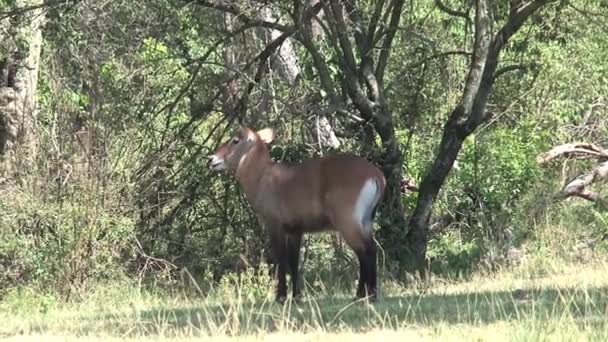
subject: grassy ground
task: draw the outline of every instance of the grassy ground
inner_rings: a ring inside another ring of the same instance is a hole
[[[166,296],[156,295],[127,286],[96,291],[83,301],[70,304],[62,304],[47,297],[24,293],[6,299],[0,306],[0,337],[15,340],[70,340],[83,339],[103,341],[121,339],[152,340],[181,340],[212,337],[216,340],[337,341],[364,341],[388,339],[445,340],[608,340],[608,264],[565,268],[558,272],[543,276],[511,271],[490,276],[478,275],[467,281],[453,282],[434,280],[428,286],[410,290],[385,283],[383,296],[376,304],[352,303],[349,295],[308,294],[301,303],[274,304],[271,300],[247,301],[240,288],[229,295],[188,298],[184,295]]]

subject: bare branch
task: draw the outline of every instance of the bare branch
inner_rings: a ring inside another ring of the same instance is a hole
[[[322,2],[320,1],[314,6],[319,8],[313,9],[314,15],[307,19],[301,18],[301,21],[297,21],[296,24],[299,34],[300,40],[312,58],[313,63],[319,75],[321,88],[328,94],[329,100],[332,107],[341,108],[342,106],[340,98],[337,96],[335,87],[331,78],[329,68],[327,62],[313,41],[313,37],[312,28],[309,22],[311,18],[319,19],[315,17],[322,7]]]
[[[576,11],[586,16],[591,17],[601,17],[607,19],[608,19],[608,13],[604,13],[596,12],[582,8],[578,7],[570,1],[567,5]]]
[[[563,199],[574,196],[580,197],[593,202],[597,202],[601,200],[598,193],[588,190],[587,187],[595,182],[602,181],[608,179],[608,161],[599,164],[591,171],[589,173],[579,176],[565,185],[557,197]]]
[[[489,73],[494,74],[494,70],[488,70],[486,63],[490,52],[491,36],[491,20],[487,0],[479,0],[477,4],[475,20],[475,42],[472,62],[466,82],[462,102],[464,109],[463,114],[470,113],[473,117],[473,109],[474,103],[479,96],[482,80],[484,73]]]
[[[537,157],[538,164],[545,164],[558,157],[592,158],[596,158],[601,161],[593,170],[585,174],[579,176],[565,184],[561,191],[556,196],[557,199],[563,199],[574,196],[580,197],[593,202],[603,202],[598,193],[588,190],[587,187],[592,183],[608,179],[608,149],[604,149],[598,145],[591,143],[578,142],[574,143],[564,144],[553,148],[547,152],[542,154]]]
[[[337,33],[337,36],[341,51],[343,63],[346,67],[344,71],[344,76],[346,80],[345,84],[348,90],[350,96],[357,108],[366,119],[372,119],[374,103],[368,99],[359,81],[356,63],[352,45],[348,37],[348,30],[346,25],[342,6],[334,1],[330,1],[331,13],[327,16],[332,22]]]
[[[347,12],[348,16],[350,20],[354,25],[354,35],[355,41],[362,57],[363,58],[367,57],[369,52],[371,49],[371,40],[366,39],[367,35],[366,36],[365,28],[363,22],[363,16],[359,7],[355,4],[353,0],[347,0],[343,2]]]
[[[259,83],[265,72],[267,68],[267,60],[283,43],[292,33],[287,32],[284,33],[273,41],[254,59],[258,61],[258,67],[255,75],[253,80],[249,82],[246,90],[241,98],[239,102],[239,107],[237,111],[243,118],[247,108],[248,100],[249,96],[255,85]]]
[[[372,101],[376,103],[383,102],[381,91],[373,70],[373,55],[372,51],[374,38],[374,32],[369,31],[365,33],[365,29],[363,23],[362,15],[359,8],[352,1],[345,1],[345,5],[347,9],[352,22],[355,24],[355,41],[356,41],[360,56],[359,73],[364,78],[367,89]],[[378,21],[381,13],[383,1],[379,1],[376,5],[372,20]],[[370,23],[370,30],[375,30],[376,23]]]
[[[517,64],[515,65],[511,65],[503,67],[497,70],[494,75],[494,79],[496,79],[502,75],[509,72],[519,70],[527,70],[529,66],[521,64]]]
[[[556,0],[534,0],[521,4],[517,7],[511,9],[507,23],[503,26],[496,36],[493,43],[493,50],[500,51],[501,48],[507,43],[511,36],[517,32],[528,18],[531,15],[547,3],[555,1]]]
[[[405,74],[413,69],[417,68],[426,63],[432,60],[448,56],[455,55],[463,56],[468,57],[472,56],[472,53],[462,50],[458,50],[454,51],[449,51],[438,53],[417,61],[414,63],[405,66],[403,71],[399,72],[383,90],[388,90],[394,87],[397,83],[401,81]]]
[[[440,0],[435,0],[435,3],[438,8],[442,11],[450,15],[463,18],[467,21],[468,24],[471,24],[471,19],[466,12],[458,11],[450,8],[446,5]]]
[[[277,30],[283,32],[293,31],[295,29],[293,27],[280,24],[276,22],[271,22],[263,20],[259,18],[253,18],[249,16],[240,8],[234,3],[229,3],[218,1],[198,0],[193,1],[195,4],[203,7],[210,8],[224,12],[232,14],[239,20],[245,24]]]
[[[492,86],[496,78],[495,74],[498,63],[500,53],[503,47],[508,41],[522,26],[527,19],[544,5],[555,0],[536,0],[523,3],[518,6],[511,9],[508,20],[491,41],[490,46],[486,46],[490,27],[488,7],[485,0],[479,0],[477,3],[478,8],[476,16],[476,42],[473,65],[471,68],[470,79],[465,87],[465,95],[463,99],[463,105],[466,113],[470,110],[470,115],[467,121],[467,130],[472,132],[481,122],[487,118],[487,112],[485,109]]]
[[[558,157],[564,156],[567,157],[588,158],[593,157],[601,160],[608,159],[608,150],[604,149],[597,145],[592,143],[576,142],[578,143],[570,143],[557,146],[537,157],[537,162],[540,164],[544,164]]]
[[[333,19],[333,23],[337,32],[337,36],[342,52],[343,57],[346,65],[349,69],[349,71],[354,72],[356,69],[356,64],[352,45],[348,37],[348,30],[345,22],[343,9],[341,5],[336,1],[330,1],[331,13],[331,18]]]
[[[397,31],[399,24],[401,16],[404,0],[395,0],[393,5],[392,10],[390,21],[387,32],[382,45],[380,54],[376,68],[375,73],[376,78],[378,83],[382,85],[384,78],[384,74],[389,58],[394,37]]]
[[[375,8],[369,23],[367,31],[367,41],[372,42],[372,45],[375,40],[375,38],[378,22],[382,13],[382,10],[384,6],[385,1],[383,0],[377,0],[376,3]]]

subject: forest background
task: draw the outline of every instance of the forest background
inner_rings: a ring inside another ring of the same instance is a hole
[[[0,298],[21,300],[28,289],[53,302],[83,300],[96,289],[111,284],[165,291],[190,290],[205,294],[215,288],[245,281],[244,289],[252,299],[266,298],[272,282],[268,275],[269,252],[266,236],[232,175],[211,173],[205,157],[241,123],[258,128],[273,127],[279,134],[270,151],[276,161],[289,162],[339,152],[355,153],[378,164],[388,179],[387,192],[377,220],[376,237],[380,246],[380,271],[382,282],[413,287],[422,274],[438,279],[470,279],[476,275],[513,270],[529,276],[550,274],[574,265],[588,266],[605,261],[608,254],[608,218],[605,183],[608,173],[608,2],[599,0],[465,1],[456,0],[304,1],[168,1],[0,0]],[[309,235],[304,242],[302,266],[308,289],[320,291],[328,286],[350,289],[357,274],[356,259],[338,235]]]

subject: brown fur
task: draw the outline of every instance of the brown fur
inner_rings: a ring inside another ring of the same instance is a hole
[[[272,247],[279,266],[277,298],[282,300],[286,295],[285,273],[288,269],[292,275],[294,297],[300,293],[297,287],[298,260],[302,233],[337,230],[358,256],[361,267],[361,272],[357,297],[368,295],[376,297],[376,250],[371,226],[373,217],[369,217],[363,222],[357,222],[354,214],[358,198],[365,183],[369,180],[374,180],[377,191],[372,203],[373,207],[366,207],[372,215],[384,192],[385,180],[381,171],[363,158],[345,155],[310,159],[296,165],[286,165],[274,163],[271,159],[265,142],[270,143],[274,137],[274,131],[266,129],[256,132],[248,128],[241,127],[230,140],[221,146],[211,158],[210,162],[212,167],[222,164],[228,169],[235,171],[240,184],[258,216],[269,232]]]

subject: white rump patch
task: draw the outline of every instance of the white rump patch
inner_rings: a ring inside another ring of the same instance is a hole
[[[366,181],[361,190],[357,199],[354,212],[354,218],[356,222],[360,223],[363,228],[365,229],[367,225],[364,224],[364,220],[368,219],[371,214],[373,207],[376,203],[377,199],[377,194],[378,188],[375,180],[370,178]]]

